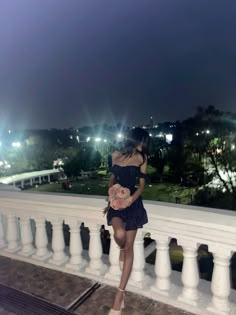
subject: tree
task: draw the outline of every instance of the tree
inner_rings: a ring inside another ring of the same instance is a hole
[[[81,148],[81,149],[76,156],[67,162],[64,166],[64,171],[68,177],[80,175],[81,171],[92,171],[98,169],[101,164],[101,158],[102,160],[101,154],[92,147],[88,146]]]
[[[211,105],[204,109],[199,107],[195,116],[186,120],[183,123],[186,133],[186,142],[191,149],[194,155],[198,156],[199,161],[202,161],[206,169],[206,174],[211,176],[212,178],[209,183],[205,182],[207,188],[206,195],[202,191],[199,196],[205,196],[204,198],[209,195],[209,188],[216,193],[210,196],[211,203],[213,203],[212,196],[219,197],[225,192],[228,196],[225,200],[232,201],[231,205],[227,206],[232,209],[232,204],[235,204],[236,196],[236,155],[235,146],[236,140],[235,115],[230,113],[225,113],[218,110],[213,106]]]

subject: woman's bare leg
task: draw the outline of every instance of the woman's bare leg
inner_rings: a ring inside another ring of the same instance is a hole
[[[124,228],[124,224],[122,220],[120,218],[116,217],[115,217],[113,218],[112,219],[112,225],[114,232],[114,238],[117,244],[120,248],[124,248],[126,237],[126,232]]]
[[[125,290],[127,284],[132,270],[134,253],[133,248],[137,230],[132,230],[130,231],[126,231],[126,235],[124,249],[124,264],[119,288],[123,290]],[[118,291],[115,298],[113,306],[114,311],[115,310],[120,310],[121,305],[123,298],[123,292]]]

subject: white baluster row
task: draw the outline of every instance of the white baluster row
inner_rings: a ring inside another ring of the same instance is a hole
[[[155,272],[157,277],[156,278],[155,284],[152,288],[152,291],[168,296],[169,295],[170,285],[171,265],[169,252],[169,248],[170,238],[167,236],[157,237],[159,236],[155,235],[156,243],[157,244],[156,253]]]
[[[80,233],[80,225],[77,221],[69,220],[65,222],[69,225],[70,229],[70,252],[71,256],[69,262],[66,264],[66,268],[76,271],[78,271],[82,269],[85,265],[85,261],[82,257],[83,248]]]
[[[45,223],[46,221],[45,217],[40,217],[40,216],[35,219],[36,225],[36,234],[35,239],[36,253],[37,254],[33,255],[33,258],[41,261],[45,261],[52,256],[52,254],[48,249],[48,240],[47,236]]]
[[[208,310],[216,313],[226,315],[230,314],[232,306],[229,301],[229,297],[231,288],[230,269],[230,262],[232,255],[232,251],[228,249],[224,248],[220,246],[211,245],[208,250],[213,253],[214,259],[214,266],[211,284],[211,288],[213,296],[212,301],[208,308]]]
[[[109,227],[111,239],[109,258],[109,269],[103,261],[103,256],[101,240],[101,225],[91,222],[87,224],[90,232],[89,250],[88,253],[89,259],[88,263],[83,256],[83,250],[80,233],[80,227],[81,223],[77,219],[49,218],[42,216],[35,217],[34,219],[36,226],[35,245],[31,227],[31,217],[27,216],[22,216],[19,220],[14,213],[7,214],[7,225],[4,227],[3,216],[0,215],[0,249],[6,251],[35,259],[59,266],[65,266],[68,270],[79,271],[84,270],[85,273],[118,282],[120,278],[121,272],[119,266],[119,249],[115,242],[113,235],[112,228]],[[212,300],[207,309],[210,313],[224,315],[230,315],[231,309],[231,305],[229,301],[230,289],[230,261],[232,254],[231,249],[220,247],[213,243],[209,244],[209,251],[213,253],[214,259],[214,268],[211,285],[212,295]],[[179,238],[178,244],[182,246],[184,259],[181,277],[182,281],[182,291],[177,297],[177,301],[193,306],[197,306],[199,302],[200,296],[198,288],[199,280],[199,274],[197,258],[198,243],[191,240]],[[156,278],[150,290],[156,296],[160,295],[169,298],[172,286],[171,279],[171,265],[169,252],[170,236],[155,232],[151,235],[156,242],[156,255],[155,270]],[[144,287],[146,278],[145,273],[145,261],[143,232],[139,229],[134,245],[134,262],[129,284],[134,287],[141,289]],[[65,244],[63,232],[63,221],[70,226],[70,240],[69,257],[65,251]],[[49,247],[46,229],[46,219],[52,223],[53,232],[52,241],[52,251]],[[20,223],[20,240],[19,237],[19,221]]]
[[[0,213],[0,249],[5,248],[7,243],[6,244],[5,235],[5,231],[3,221],[3,217]]]

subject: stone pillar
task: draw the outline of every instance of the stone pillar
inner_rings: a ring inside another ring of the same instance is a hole
[[[130,278],[130,282],[131,284],[139,287],[140,288],[144,287],[143,286],[144,276],[145,258],[144,249],[144,241],[143,232],[140,230],[138,230],[135,240],[134,245],[134,259],[133,266]]]
[[[13,253],[14,252],[18,251],[20,248],[18,234],[18,221],[15,215],[13,214],[8,214],[7,219],[7,241],[8,245],[6,250]]]
[[[0,249],[6,247],[5,235],[5,231],[3,223],[3,217],[0,213]]]
[[[27,256],[27,257],[32,255],[35,253],[35,249],[32,243],[33,243],[33,239],[31,227],[30,217],[24,216],[26,217],[22,217],[20,221],[21,227],[21,237],[22,249],[19,253],[20,255]]]
[[[49,251],[47,245],[48,247],[48,240],[46,230],[45,221],[45,217],[38,217],[35,219],[36,225],[36,233],[35,237],[36,253],[33,257],[35,259],[44,261],[48,259],[48,258],[52,256],[52,252]]]
[[[102,252],[101,235],[100,231],[101,227],[99,224],[89,224],[88,226],[90,231],[89,252],[89,256],[90,260],[89,265],[86,269],[86,272],[95,275],[99,275],[97,276],[104,274],[106,270],[105,266],[102,261]]]
[[[214,259],[214,266],[211,285],[212,294],[213,294],[211,302],[207,309],[208,310],[216,314],[227,315],[231,313],[231,304],[229,301],[229,297],[231,288],[230,269],[230,262],[232,255],[232,251],[229,249],[223,248],[222,244],[218,246],[214,245],[215,246],[209,246],[209,251],[213,253]]]
[[[192,305],[196,306],[199,297],[199,293],[197,288],[199,283],[199,272],[197,258],[197,252],[199,245],[193,242],[184,241],[180,241],[180,244],[183,248],[183,252],[184,258],[182,272],[182,277],[181,277],[183,285],[183,289],[181,294],[178,298],[178,300]]]
[[[114,237],[113,229],[109,229],[111,237],[110,249],[109,254],[109,260],[110,264],[109,269],[105,276],[105,278],[112,280],[116,280],[119,281],[120,279],[121,273],[119,263],[120,249],[116,243]]]
[[[49,174],[48,176],[48,183],[52,182],[51,181],[51,178]]]
[[[39,178],[39,184],[42,184],[42,179],[40,175]]]
[[[33,179],[31,177],[30,181],[30,185],[32,188],[33,184]]]
[[[154,286],[152,287],[152,291],[167,296],[169,295],[170,287],[171,264],[170,260],[169,249],[170,237],[166,236],[158,235],[154,235],[157,244],[156,255],[155,267],[156,279]]]
[[[24,180],[22,180],[21,183],[21,188],[24,189]]]
[[[53,255],[49,262],[51,263],[59,266],[64,264],[68,261],[68,257],[65,253],[65,244],[63,232],[63,220],[59,218],[55,219],[54,217],[51,221],[51,222],[53,226],[52,247],[53,251]]]
[[[66,265],[66,268],[71,269],[77,271],[81,270],[85,265],[86,263],[82,256],[83,249],[81,240],[80,229],[80,224],[76,221],[69,220],[69,221],[65,222],[69,225],[70,229],[70,254],[71,256],[69,261]]]

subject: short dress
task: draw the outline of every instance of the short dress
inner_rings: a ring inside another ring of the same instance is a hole
[[[130,206],[124,209],[118,210],[114,210],[111,206],[109,209],[107,215],[107,225],[111,225],[112,218],[117,217],[121,218],[125,226],[125,230],[136,230],[143,227],[148,221],[147,213],[143,205],[142,198],[140,195]],[[122,186],[130,189],[131,195],[136,191],[136,186],[135,188],[137,178],[144,178],[147,176],[140,171],[140,167],[132,165],[124,166],[114,164],[110,169],[111,173],[115,175],[115,182]]]

